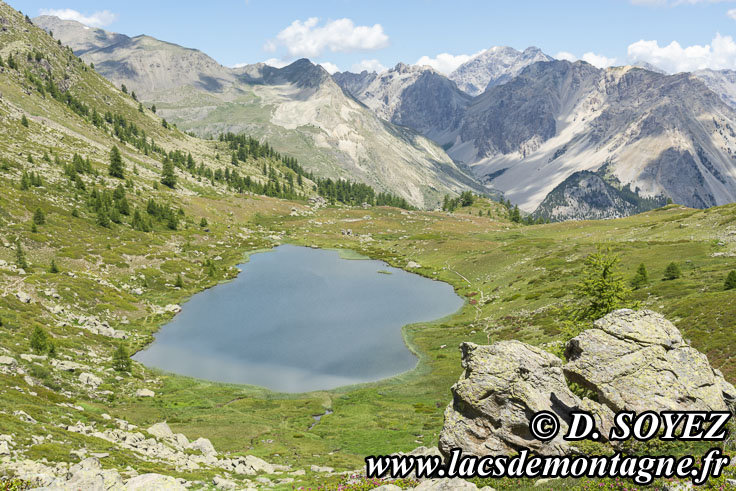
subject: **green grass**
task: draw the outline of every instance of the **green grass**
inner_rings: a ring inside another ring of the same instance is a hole
[[[390,208],[352,209],[332,206],[307,216],[289,216],[293,207],[308,213],[306,204],[255,196],[237,196],[204,180],[187,179],[176,193],[155,187],[161,162],[121,144],[132,182],[127,199],[142,210],[149,197],[185,209],[181,228],[172,232],[159,223],[153,233],[137,232],[127,225],[99,228],[83,194],[73,188],[57,166],[40,162],[44,151],[68,161],[75,151],[90,156],[101,178],[87,178],[87,185],[110,189],[116,184],[104,174],[108,149],[119,142],[51,99],[24,93],[23,78],[7,70],[0,75],[2,98],[30,114],[30,128],[20,125],[20,111],[0,104],[0,164],[0,216],[0,259],[13,266],[15,239],[22,243],[32,268],[25,275],[0,266],[0,351],[17,359],[35,382],[31,388],[22,377],[0,374],[0,406],[28,412],[39,424],[22,423],[11,411],[0,412],[0,433],[15,435],[14,441],[27,457],[72,462],[70,451],[79,448],[110,453],[104,464],[121,469],[130,466],[142,472],[163,472],[193,480],[212,480],[211,470],[179,475],[169,464],[149,462],[106,441],[65,431],[59,424],[94,423],[99,428],[112,427],[101,416],[104,412],[145,428],[164,420],[191,439],[209,437],[219,451],[250,454],[305,470],[312,464],[348,470],[360,468],[364,457],[436,445],[451,387],[463,371],[457,346],[464,341],[483,343],[516,338],[539,346],[559,338],[557,309],[575,302],[574,290],[585,256],[604,243],[621,256],[621,270],[629,279],[643,261],[651,281],[633,295],[643,306],[666,314],[730,381],[736,380],[736,304],[722,286],[726,275],[736,264],[736,204],[700,211],[674,205],[624,219],[523,227],[508,223],[504,207],[484,199],[454,213],[408,212]],[[467,303],[449,318],[403,327],[404,341],[421,359],[415,370],[378,382],[306,394],[278,394],[261,388],[221,384],[157,372],[134,362],[132,375],[116,381],[114,373],[98,370],[104,388],[115,392],[114,397],[95,397],[79,387],[75,374],[54,370],[49,361],[22,362],[19,355],[30,352],[29,337],[35,326],[43,327],[55,341],[57,356],[108,369],[120,341],[79,328],[78,315],[93,315],[130,335],[124,343],[131,353],[145,347],[173,314],[159,312],[167,304],[180,304],[198,292],[233,278],[249,254],[274,247],[276,234],[289,243],[335,249],[346,259],[376,258],[401,269],[411,260],[422,266],[410,271],[451,284]],[[91,106],[111,107],[129,117],[168,150],[183,149],[209,165],[221,167],[214,154],[227,154],[221,143],[191,138],[175,130],[165,131],[153,114],[139,115],[136,106],[90,70],[85,70],[33,27],[0,40],[0,56],[26,45],[41,46],[61,61],[52,67],[60,80],[69,65],[79,94],[89,93]],[[19,190],[22,169],[42,172],[44,187]],[[48,222],[30,233],[30,218],[37,206],[44,210]],[[675,260],[683,274],[675,281],[661,281],[666,265]],[[295,486],[339,483],[309,472]],[[158,393],[154,399],[134,398],[136,389],[150,387]],[[531,484],[511,481],[490,484],[502,490]],[[32,294],[32,303],[21,303],[14,295],[20,290]],[[314,417],[327,409],[334,411],[310,430]],[[241,166],[242,173],[259,173],[259,162]],[[53,258],[62,271],[58,275],[46,272]],[[49,441],[34,443],[30,435],[53,435]],[[177,273],[182,275],[184,288],[173,288]],[[341,234],[348,218],[354,236]],[[212,275],[204,265],[206,259],[217,264]],[[81,405],[85,411],[72,410],[59,403]],[[13,18],[6,6],[0,6],[4,17]],[[198,225],[205,216],[209,232]],[[27,163],[29,152],[36,163]]]

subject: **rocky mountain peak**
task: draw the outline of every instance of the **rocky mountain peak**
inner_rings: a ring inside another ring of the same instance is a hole
[[[489,87],[505,83],[521,72],[526,66],[539,61],[551,61],[552,58],[543,53],[539,48],[530,47],[521,52],[513,48],[505,46],[495,46],[484,51],[460,66],[450,74],[449,78],[455,82],[462,91],[474,96],[479,95]]]

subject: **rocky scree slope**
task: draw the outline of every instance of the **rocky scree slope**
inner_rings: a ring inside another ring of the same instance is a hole
[[[719,95],[724,102],[734,108],[736,108],[736,70],[709,70],[698,70],[692,74],[701,80],[714,92]]]
[[[479,97],[468,111],[458,132],[439,142],[453,145],[447,151],[456,158],[471,163],[477,176],[487,176],[489,184],[502,190],[514,202],[527,211],[533,211],[550,191],[574,172],[584,170],[595,171],[606,165],[610,174],[643,197],[666,196],[681,204],[701,208],[732,202],[736,197],[736,182],[734,178],[736,143],[736,114],[699,80],[688,74],[667,76],[636,68],[625,67],[600,70],[583,62],[572,63],[561,61],[531,65],[512,81],[491,89]]]

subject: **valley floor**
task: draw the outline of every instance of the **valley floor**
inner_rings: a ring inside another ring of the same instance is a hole
[[[75,462],[81,449],[105,455],[102,466],[172,475],[209,483],[220,470],[204,466],[187,470],[166,459],[148,457],[92,435],[67,430],[78,424],[101,431],[118,427],[121,419],[142,429],[163,421],[190,441],[206,436],[219,452],[259,457],[290,471],[305,469],[287,486],[340,481],[323,467],[344,471],[361,468],[363,457],[436,445],[451,387],[461,372],[458,343],[469,340],[480,344],[514,338],[538,345],[554,341],[560,332],[557,308],[574,301],[574,289],[584,258],[602,243],[622,257],[621,271],[630,278],[641,262],[650,270],[650,282],[634,294],[643,306],[666,314],[730,381],[736,380],[734,329],[736,306],[732,292],[722,291],[725,276],[736,264],[736,205],[699,211],[674,206],[619,220],[528,226],[510,225],[497,205],[482,200],[453,214],[380,208],[312,208],[303,204],[256,197],[245,199],[187,198],[187,216],[208,216],[209,232],[193,227],[144,239],[77,237],[56,236],[55,252],[62,258],[63,274],[18,274],[10,244],[0,250],[1,315],[5,337],[0,354],[16,359],[20,370],[6,367],[2,375],[0,433],[12,435],[12,457]],[[417,369],[389,380],[331,391],[294,395],[273,393],[263,389],[214,383],[152,371],[135,363],[130,377],[110,369],[116,330],[124,332],[132,346],[141,349],[189,296],[233,275],[244,254],[280,243],[346,249],[451,284],[468,301],[458,314],[438,322],[404,327],[405,341],[421,357]],[[57,345],[57,358],[34,358],[28,344],[28,326],[43,324]],[[662,281],[663,270],[674,259],[684,272],[680,280]],[[202,257],[214,258],[217,267],[210,277],[202,271]],[[58,362],[79,363],[81,370],[68,371]],[[172,285],[177,272],[183,272],[184,288]],[[80,381],[80,371],[89,372],[97,381]],[[154,391],[154,397],[140,397],[142,388]],[[331,411],[315,425],[312,417]],[[146,290],[143,296],[135,292],[135,284]]]

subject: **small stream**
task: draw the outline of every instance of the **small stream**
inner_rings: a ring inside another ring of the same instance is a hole
[[[315,421],[309,426],[308,431],[313,429],[321,420],[323,417],[328,415],[333,414],[333,410],[327,409],[326,408],[325,413],[318,415],[314,415],[313,418]]]

